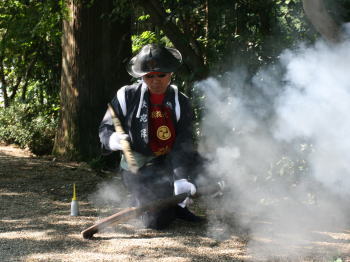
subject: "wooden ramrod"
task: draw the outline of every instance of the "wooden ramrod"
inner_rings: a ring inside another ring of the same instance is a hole
[[[97,223],[81,232],[84,239],[90,239],[97,233],[106,228],[115,224],[122,223],[139,216],[143,213],[147,211],[155,211],[167,207],[174,206],[180,203],[186,199],[190,195],[187,193],[181,194],[164,199],[162,199],[155,201],[143,206],[126,208],[116,213],[97,222]],[[219,183],[212,186],[202,187],[198,188],[196,195],[193,197],[197,197],[203,195],[211,195],[221,191],[222,188]]]

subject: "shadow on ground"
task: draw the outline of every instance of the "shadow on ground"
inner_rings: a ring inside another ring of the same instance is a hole
[[[195,210],[210,218],[208,222],[196,225],[177,221],[167,230],[157,231],[142,228],[138,220],[133,220],[126,223],[111,227],[104,232],[96,234],[93,240],[84,240],[79,232],[94,224],[100,218],[105,217],[119,210],[122,206],[115,205],[95,207],[90,197],[101,189],[100,184],[110,184],[113,174],[102,175],[93,171],[84,163],[58,161],[50,157],[36,157],[25,151],[12,147],[0,146],[0,200],[1,204],[0,215],[0,247],[1,261],[23,261],[27,262],[36,261],[89,261],[177,261],[329,261],[334,261],[340,257],[342,262],[349,258],[350,246],[350,231],[326,232],[313,232],[318,240],[311,243],[306,243],[304,248],[309,250],[311,255],[307,256],[265,258],[260,256],[247,255],[247,247],[254,241],[259,245],[274,239],[255,239],[250,234],[249,230],[242,229],[235,221],[234,214],[227,214],[228,217],[215,216],[215,210],[207,210],[205,206],[200,203],[194,206]],[[70,205],[73,183],[76,183],[80,208],[80,217],[70,217]],[[117,179],[112,183],[122,183]]]

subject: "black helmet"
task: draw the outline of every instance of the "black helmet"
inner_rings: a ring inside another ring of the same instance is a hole
[[[129,74],[136,78],[141,77],[146,74],[150,72],[163,72],[165,73],[174,72],[178,69],[182,62],[182,57],[180,52],[176,49],[162,46],[155,44],[149,44],[144,46],[138,54],[131,59],[127,66],[127,70]]]

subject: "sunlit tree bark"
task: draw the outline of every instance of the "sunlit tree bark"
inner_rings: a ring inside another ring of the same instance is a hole
[[[325,7],[323,0],[303,0],[303,6],[306,14],[309,19],[317,31],[327,40],[331,42],[338,42],[340,39],[340,28],[337,24],[328,13]]]
[[[77,1],[69,0],[67,3],[70,17],[63,22],[62,55],[61,98],[61,113],[60,124],[55,138],[54,154],[71,159],[90,159],[100,154],[100,146],[98,138],[98,126],[106,109],[106,105],[118,88],[128,82],[129,78],[124,67],[124,62],[131,54],[130,21],[126,10],[121,17],[111,17],[113,6],[113,0],[85,1]]]

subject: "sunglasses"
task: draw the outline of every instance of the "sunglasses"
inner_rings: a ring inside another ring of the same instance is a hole
[[[148,74],[144,76],[145,78],[150,79],[157,77],[159,78],[163,78],[168,74]]]

